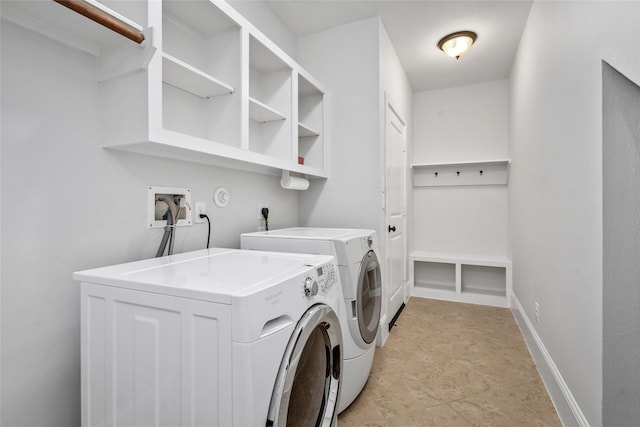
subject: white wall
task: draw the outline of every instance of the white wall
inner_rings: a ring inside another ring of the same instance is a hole
[[[500,159],[507,157],[508,124],[508,81],[503,79],[470,85],[420,92],[414,94],[414,128],[415,136],[413,160],[416,163],[436,163]]]
[[[412,141],[413,131],[412,121],[413,105],[413,90],[404,69],[403,69],[394,47],[382,22],[379,20],[379,32],[380,54],[379,64],[380,70],[380,94],[381,98],[379,115],[384,118],[385,110],[384,102],[385,96],[385,92],[389,96],[394,106],[401,117],[407,123],[407,142]],[[379,130],[384,137],[384,124]]]
[[[328,169],[330,179],[313,186],[300,196],[300,223],[305,226],[326,227],[363,228],[377,230],[380,242],[379,256],[383,264],[386,254],[386,233],[382,205],[383,178],[385,163],[384,138],[385,94],[389,95],[394,105],[408,122],[411,118],[412,104],[412,90],[393,47],[379,18],[374,17],[301,37],[298,44],[299,62],[327,88]],[[382,308],[383,323],[386,322],[386,300]],[[409,121],[407,128],[412,128]]]
[[[603,425],[620,426],[637,424],[640,419],[640,291],[638,284],[640,280],[640,182],[640,87],[627,79],[607,64],[603,63],[603,252],[603,402]]]
[[[306,225],[334,227],[368,228],[380,231],[382,210],[381,206],[382,176],[384,164],[384,149],[380,125],[384,114],[384,93],[389,93],[397,107],[408,121],[411,113],[411,88],[398,59],[379,18],[374,17],[301,37],[298,44],[299,62],[327,88],[327,95],[329,171],[330,179],[302,194],[301,201],[300,222]]]
[[[535,328],[577,404],[578,415],[591,425],[602,425],[602,307],[603,303],[602,178],[602,91],[601,60],[605,60],[633,81],[640,82],[640,26],[640,2],[537,2],[533,4],[511,75],[510,153],[513,161],[509,187],[510,235],[514,277],[514,292],[529,319],[535,319],[534,302],[540,303],[540,321]]]
[[[264,0],[232,0],[227,2],[241,14],[292,58],[296,59],[297,53],[297,39],[264,2]]]
[[[301,65],[322,83],[327,90],[327,110],[328,172],[330,179],[313,184],[309,190],[301,194],[300,223],[305,226],[380,229],[380,179],[379,94],[380,77],[379,70],[379,18],[371,18],[309,35],[299,38],[298,59]]]
[[[508,158],[508,80],[499,80],[471,85],[414,93],[413,125],[414,129],[412,164],[492,160]],[[413,248],[421,251],[503,256],[507,254],[508,194],[506,186],[457,186],[453,187],[413,187]]]
[[[79,425],[80,407],[79,286],[71,280],[72,271],[154,256],[163,229],[146,229],[146,185],[190,186],[194,201],[205,201],[212,221],[212,246],[239,247],[239,233],[258,229],[258,203],[270,204],[270,223],[273,228],[298,225],[298,192],[282,190],[276,177],[105,150],[98,143],[98,85],[95,79],[95,58],[57,43],[3,20],[1,32],[2,93],[1,102],[2,128],[1,179],[2,209],[1,274],[2,395],[0,424],[9,427],[66,427]],[[202,248],[206,242],[206,224],[178,229],[175,253]],[[224,210],[214,206],[212,198],[215,187],[224,185],[231,191],[231,202]]]

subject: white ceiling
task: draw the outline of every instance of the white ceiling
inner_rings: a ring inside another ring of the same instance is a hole
[[[312,33],[343,24],[375,16],[380,16],[415,92],[483,82],[507,77],[531,6],[531,0],[474,1],[444,0],[284,0],[265,0],[269,7],[294,35],[299,36]],[[478,33],[478,38],[471,50],[457,61],[448,57],[437,48],[438,41],[447,34],[461,30],[470,30]]]

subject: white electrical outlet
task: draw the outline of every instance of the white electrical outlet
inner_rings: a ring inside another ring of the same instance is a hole
[[[536,322],[539,323],[540,319],[540,314],[539,303],[537,302],[535,302],[535,314]]]
[[[203,223],[207,221],[206,218],[200,218],[201,214],[205,215],[206,213],[206,203],[204,202],[195,202],[195,207],[194,211],[195,215],[195,223]]]

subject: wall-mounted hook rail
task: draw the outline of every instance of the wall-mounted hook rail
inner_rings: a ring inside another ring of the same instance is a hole
[[[139,44],[145,40],[143,33],[117,17],[115,13],[109,13],[106,8],[100,7],[98,3],[92,0],[53,0],[56,2],[86,17]]]
[[[470,186],[475,185],[483,186],[494,185],[507,185],[509,175],[510,163],[510,159],[498,159],[496,160],[442,163],[414,164],[411,167],[414,187]]]

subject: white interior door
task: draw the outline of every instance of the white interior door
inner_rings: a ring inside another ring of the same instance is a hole
[[[405,281],[405,250],[406,246],[405,213],[404,181],[405,173],[406,129],[405,121],[400,117],[387,98],[385,120],[385,148],[386,152],[385,191],[385,214],[387,238],[386,264],[387,304],[388,319],[392,319],[405,301],[404,285]]]

